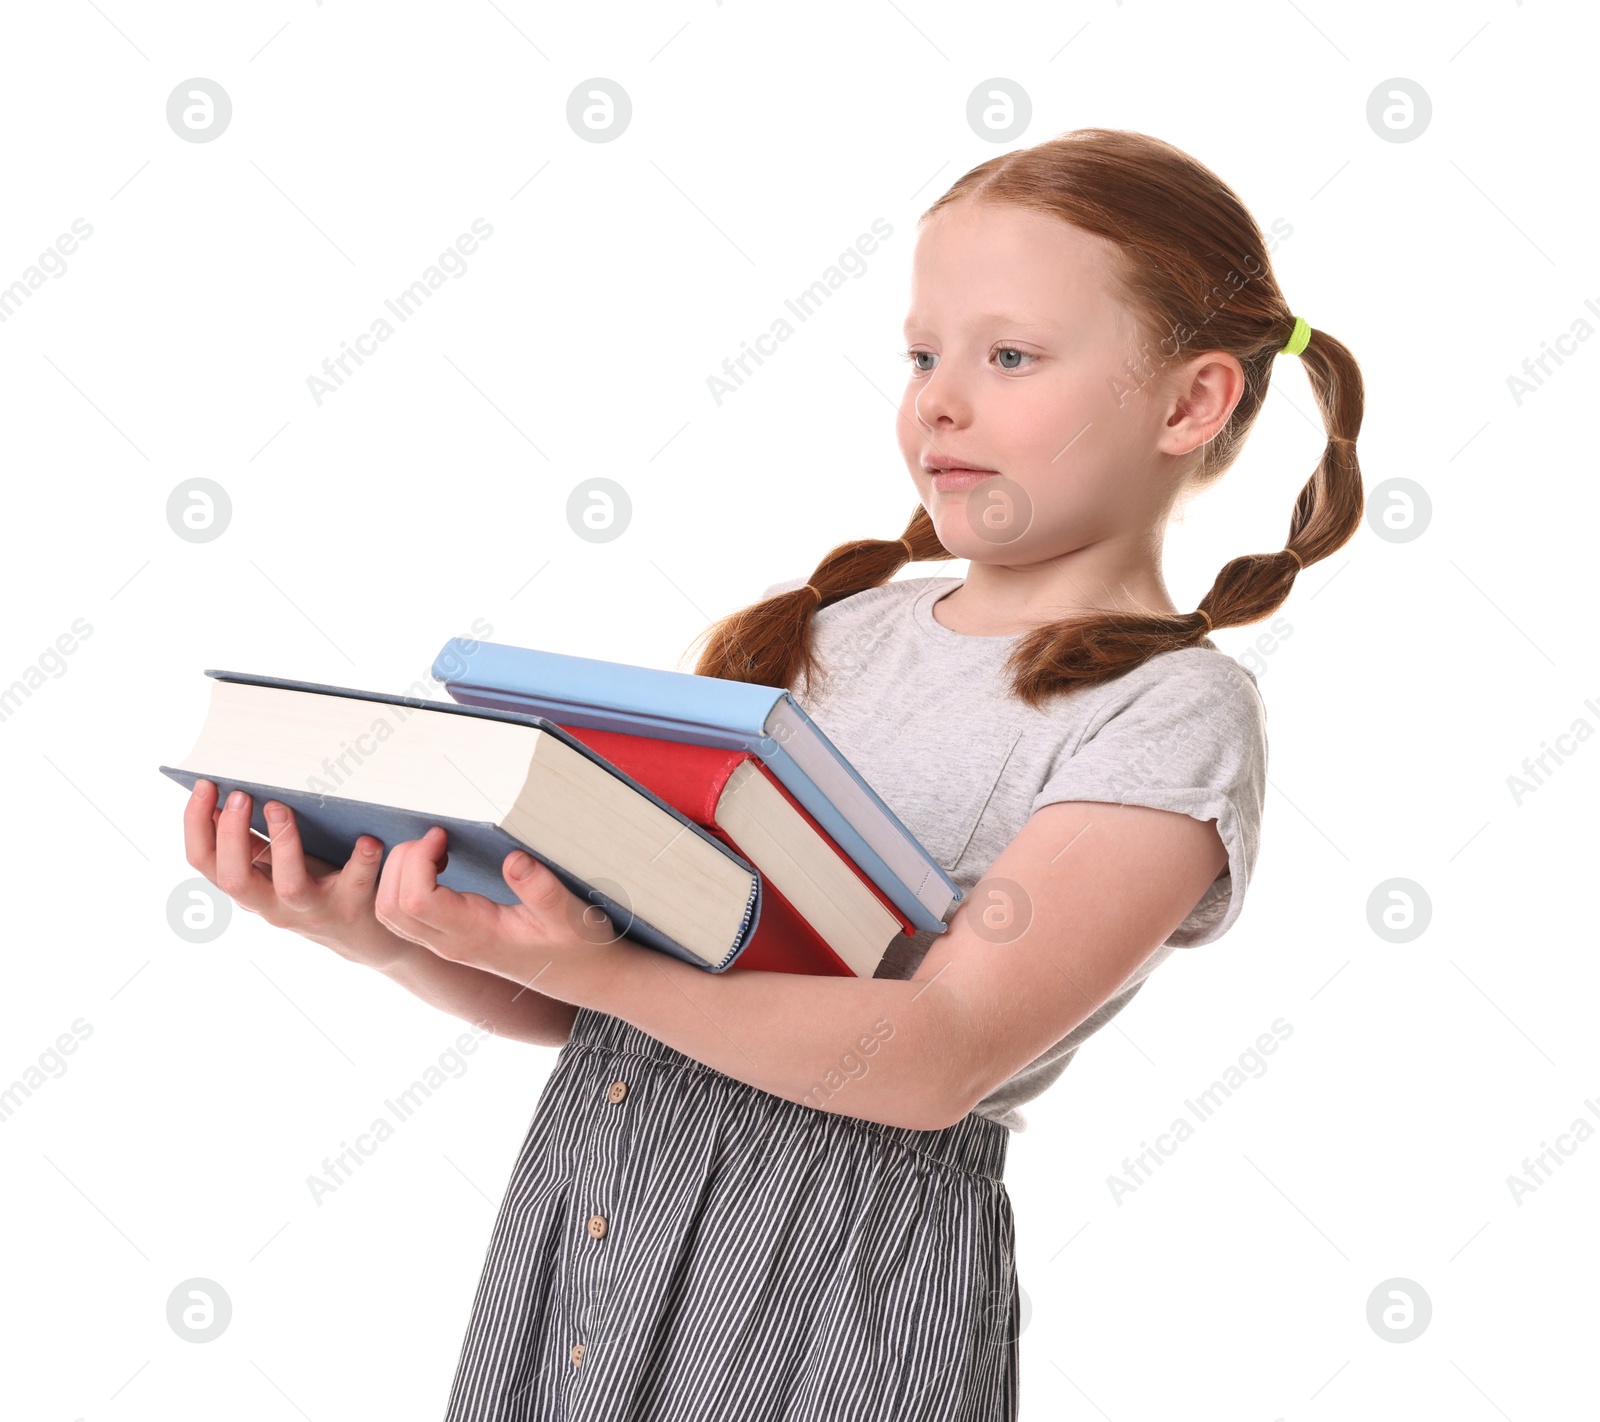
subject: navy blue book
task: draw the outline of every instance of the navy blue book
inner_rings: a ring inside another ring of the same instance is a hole
[[[392,845],[421,837],[432,824],[446,830],[448,862],[438,882],[503,903],[517,902],[500,871],[506,855],[518,846],[546,865],[578,897],[607,916],[616,933],[709,971],[726,971],[748,944],[760,918],[762,878],[751,862],[555,723],[541,716],[208,668],[213,698],[200,736],[179,765],[157,768],[189,790],[200,777],[217,783],[220,799],[238,787],[252,796],[252,828],[270,839],[261,805],[274,798],[293,809],[307,853],[341,867],[364,832],[383,841],[385,860]]]

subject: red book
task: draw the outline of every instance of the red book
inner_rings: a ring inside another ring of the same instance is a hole
[[[826,976],[871,976],[888,945],[900,933],[915,933],[914,926],[758,759],[749,752],[586,727],[561,727],[749,860],[762,875],[762,903],[757,928],[732,968]]]

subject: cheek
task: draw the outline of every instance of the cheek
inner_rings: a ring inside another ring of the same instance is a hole
[[[909,463],[919,458],[923,442],[923,435],[915,407],[915,390],[908,385],[897,408],[897,417],[895,421],[896,444]]]
[[[1058,471],[1095,432],[1096,417],[1085,413],[1081,390],[1073,391],[1038,381],[1016,391],[1003,410],[997,408],[988,423],[1000,439],[1003,451],[1009,451],[1013,464],[1042,473]]]
[[[1125,453],[1150,435],[1153,420],[1159,422],[1162,395],[1153,378],[1147,377],[1141,381],[1137,376],[1123,372],[1114,377],[1103,378],[1098,389],[1093,392],[1093,417],[1102,430],[1102,444],[1109,449]]]
[[[1002,424],[1022,461],[1041,471],[1057,472],[1076,463],[1119,457],[1137,437],[1143,407],[1117,404],[1103,369],[1062,373],[1058,379],[1031,381],[1022,399],[1013,401]]]

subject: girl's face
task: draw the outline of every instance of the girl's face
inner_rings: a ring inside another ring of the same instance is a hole
[[[1177,420],[1189,404],[1170,394],[1176,369],[1162,372],[1159,351],[1139,353],[1141,338],[1111,290],[1110,244],[1046,213],[961,200],[923,222],[913,261],[911,308],[905,326],[910,372],[897,423],[898,441],[915,485],[945,547],[958,558],[1019,568],[1102,544],[1106,574],[1159,552],[1160,530],[1179,488],[1183,455],[1208,438],[1190,418]],[[987,478],[935,474],[944,464],[996,471]]]

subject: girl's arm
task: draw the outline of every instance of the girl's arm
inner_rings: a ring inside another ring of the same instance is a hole
[[[596,945],[574,927],[583,906],[549,871],[526,855],[527,878],[513,877],[519,855],[508,856],[504,872],[521,903],[506,907],[437,887],[433,870],[445,836],[440,828],[392,850],[377,896],[378,919],[451,961],[472,963],[564,1002],[617,1016],[720,1072],[787,1099],[902,1128],[937,1129],[961,1120],[977,1102],[1088,1018],[1122,986],[1183,921],[1228,861],[1215,825],[1177,812],[1094,802],[1048,804],[1035,813],[975,888],[910,980],[833,978],[750,971],[711,974],[623,939]]]

